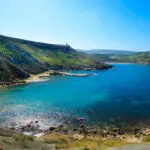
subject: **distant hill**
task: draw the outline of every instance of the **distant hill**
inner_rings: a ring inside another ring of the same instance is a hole
[[[92,49],[94,50],[89,50],[83,51],[90,54],[99,54],[112,55],[125,55],[134,54],[137,52],[125,50],[115,50],[111,49],[113,50],[109,49]]]
[[[119,56],[113,59],[116,59],[116,61],[124,62],[128,62],[139,63],[150,64],[150,51],[146,51],[148,52],[140,52],[133,55]]]
[[[0,82],[3,80],[7,81],[7,79],[9,80],[25,78],[26,77],[30,75],[28,74],[37,74],[45,71],[49,69],[77,69],[90,68],[101,69],[105,69],[109,67],[109,65],[102,64],[100,61],[98,61],[92,56],[83,52],[79,52],[72,48],[68,45],[60,45],[43,43],[14,38],[9,37],[0,35]]]
[[[96,56],[98,60],[98,58],[102,61],[107,62],[105,61],[110,62],[120,62],[135,63],[150,64],[150,51],[140,52],[132,52],[128,51],[130,52],[126,51],[120,52],[121,51],[117,52],[116,51],[110,52],[108,51],[106,54],[105,51],[102,55],[102,53],[96,54],[98,53],[91,53],[96,59]]]
[[[142,52],[135,51],[119,50],[102,49],[95,49],[93,50],[86,50],[85,52],[92,55],[92,56],[96,58],[94,59],[99,59],[104,62],[126,62],[137,63],[150,64],[150,51],[146,51]],[[81,49],[80,51],[82,51]]]

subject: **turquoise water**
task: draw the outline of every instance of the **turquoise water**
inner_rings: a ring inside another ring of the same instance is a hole
[[[55,125],[72,119],[78,117],[86,117],[90,124],[95,123],[99,124],[106,123],[111,125],[119,122],[133,125],[139,122],[148,122],[150,118],[150,66],[139,65],[133,64],[115,64],[115,67],[106,71],[88,71],[93,74],[94,72],[95,76],[83,77],[70,77],[68,76],[50,77],[48,81],[42,82],[31,83],[27,85],[19,86],[1,90],[0,93],[0,125],[10,125],[18,126],[33,120],[39,120],[43,127],[48,126],[51,124]],[[80,74],[83,71],[79,71]]]

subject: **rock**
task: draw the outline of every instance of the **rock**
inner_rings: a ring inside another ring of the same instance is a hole
[[[112,131],[116,133],[118,132],[118,128],[113,128]]]
[[[82,124],[81,123],[80,128],[85,128],[85,126],[86,125]]]
[[[123,135],[125,133],[124,129],[119,129],[118,132],[119,135]]]
[[[82,121],[86,120],[82,117],[77,118],[78,121]]]
[[[49,130],[51,131],[53,131],[57,128],[55,127],[50,127]]]
[[[134,134],[136,134],[140,132],[140,129],[136,128],[134,130]]]
[[[62,124],[58,126],[58,128],[62,128],[66,125]]]
[[[37,124],[36,127],[37,128],[39,128],[41,126]]]
[[[30,128],[31,128],[31,124],[27,124],[27,127]]]
[[[115,133],[113,133],[113,137],[116,137],[118,135]]]
[[[20,128],[22,129],[20,130],[23,130],[27,127],[24,126]]]
[[[86,147],[82,150],[90,150],[90,148]]]
[[[9,128],[12,130],[15,130],[15,128],[13,127]]]
[[[78,129],[76,128],[74,128],[73,131],[78,131]]]
[[[86,119],[85,119],[82,117],[78,118],[77,117],[77,121],[80,123],[78,124],[86,124],[87,123]]]
[[[97,130],[93,130],[92,132],[93,134],[97,134],[99,132]]]
[[[67,124],[71,124],[71,121],[68,121]]]

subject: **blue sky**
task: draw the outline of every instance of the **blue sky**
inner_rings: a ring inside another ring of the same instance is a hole
[[[55,43],[62,44],[69,43],[72,47],[80,49],[107,49],[140,50],[150,50],[150,0],[0,0],[1,9],[0,10],[0,34],[9,36],[50,43]]]

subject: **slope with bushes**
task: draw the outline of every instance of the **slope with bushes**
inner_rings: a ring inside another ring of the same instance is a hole
[[[109,65],[104,64],[99,61],[98,61],[93,57],[88,54],[82,53],[84,52],[79,52],[72,48],[68,45],[63,45],[49,44],[37,42],[30,41],[14,38],[4,36],[0,35],[0,59],[2,63],[1,64],[0,68],[1,72],[0,77],[0,81],[4,80],[4,78],[9,80],[26,78],[27,77],[31,74],[36,74],[41,73],[49,69],[61,69],[59,70],[66,69],[82,69],[86,68],[101,69],[106,69],[110,67]],[[22,72],[22,74],[19,73]]]

